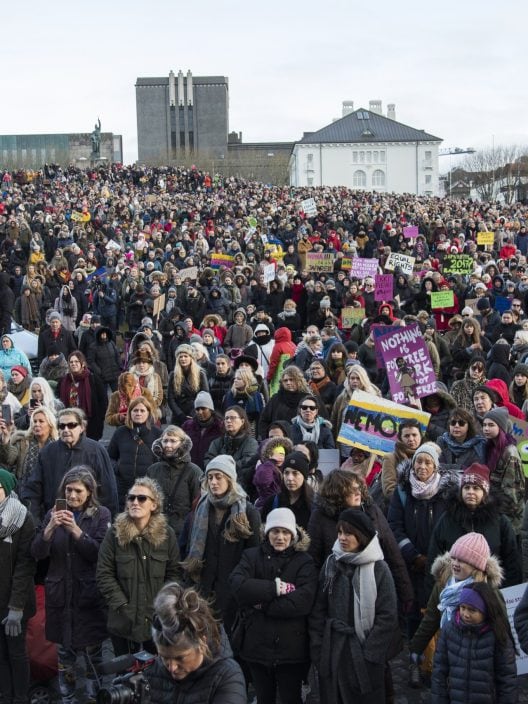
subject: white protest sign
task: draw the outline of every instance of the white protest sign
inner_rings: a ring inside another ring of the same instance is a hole
[[[180,277],[181,277],[182,281],[188,278],[193,280],[197,279],[198,275],[198,266],[194,266],[182,269],[177,272]]]
[[[107,250],[108,249],[115,250],[117,251],[121,249],[121,246],[116,242],[112,239],[110,239],[106,245]]]
[[[528,655],[523,652],[520,647],[518,638],[514,627],[513,618],[515,609],[522,598],[527,587],[527,583],[523,583],[510,587],[504,588],[500,590],[503,596],[505,602],[508,620],[509,620],[516,646],[521,654],[516,657],[517,673],[518,676],[528,673]]]
[[[412,275],[414,267],[415,259],[414,257],[409,256],[396,252],[392,252],[389,256],[385,265],[385,269],[389,271],[395,271],[397,268],[401,270],[404,275]]]
[[[301,207],[303,211],[306,215],[313,216],[317,214],[317,207],[314,198],[309,198],[301,201]]]
[[[271,263],[263,266],[263,281],[265,285],[275,279],[275,264]]]

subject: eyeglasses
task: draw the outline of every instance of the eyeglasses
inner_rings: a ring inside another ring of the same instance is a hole
[[[153,500],[153,498],[147,495],[140,494],[138,495],[132,494],[128,494],[127,496],[127,500],[129,503],[133,503],[137,500],[141,504],[145,503],[148,499]]]
[[[75,422],[70,422],[66,423],[59,423],[57,427],[61,430],[68,429],[73,429],[79,426],[79,423]]]
[[[301,405],[300,408],[302,410],[309,410],[313,411],[317,410],[317,406],[305,405]]]
[[[466,423],[468,422],[461,420],[452,420],[451,422],[450,420],[450,425],[453,426],[463,427],[468,424]]]

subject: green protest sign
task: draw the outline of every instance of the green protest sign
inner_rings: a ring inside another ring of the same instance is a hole
[[[438,292],[431,292],[431,309],[449,308],[454,306],[454,295],[453,291],[442,291]]]
[[[443,263],[443,273],[459,274],[463,275],[472,273],[473,271],[474,259],[469,255],[458,254],[454,255],[445,255]]]
[[[343,307],[341,314],[342,327],[346,329],[347,328],[351,328],[355,324],[359,324],[364,320],[365,316],[365,308],[347,307]]]

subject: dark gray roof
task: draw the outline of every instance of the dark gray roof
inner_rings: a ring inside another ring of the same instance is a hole
[[[427,133],[422,130],[418,130],[376,113],[361,108],[315,132],[307,134],[297,143],[303,144],[326,143],[356,143],[389,142],[443,141],[442,139]]]
[[[210,84],[228,84],[228,78],[223,76],[192,76],[193,83],[197,85]],[[137,77],[135,86],[164,85],[168,85],[169,81],[168,75],[163,77]],[[178,80],[178,74],[175,75],[176,83]],[[184,79],[186,79],[188,75],[184,74]]]

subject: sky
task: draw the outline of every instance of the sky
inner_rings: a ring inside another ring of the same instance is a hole
[[[300,140],[304,131],[318,130],[342,115],[342,100],[354,100],[354,108],[368,108],[369,99],[382,99],[384,115],[388,103],[396,103],[396,120],[444,139],[442,149],[518,144],[528,148],[528,93],[525,89],[528,61],[526,38],[528,6],[520,1],[445,0],[435,5],[414,0],[366,2],[355,0],[268,0],[264,3],[235,0],[202,0],[198,3],[163,0],[67,2],[56,0],[47,3],[30,1],[8,4],[2,14],[0,134],[91,132],[99,116],[103,130],[123,135],[125,163],[137,159],[137,131],[134,88],[137,76],[166,76],[170,70],[199,75],[220,75],[229,77],[230,131],[243,132],[243,142]],[[439,160],[442,173],[460,159],[447,156]]]

